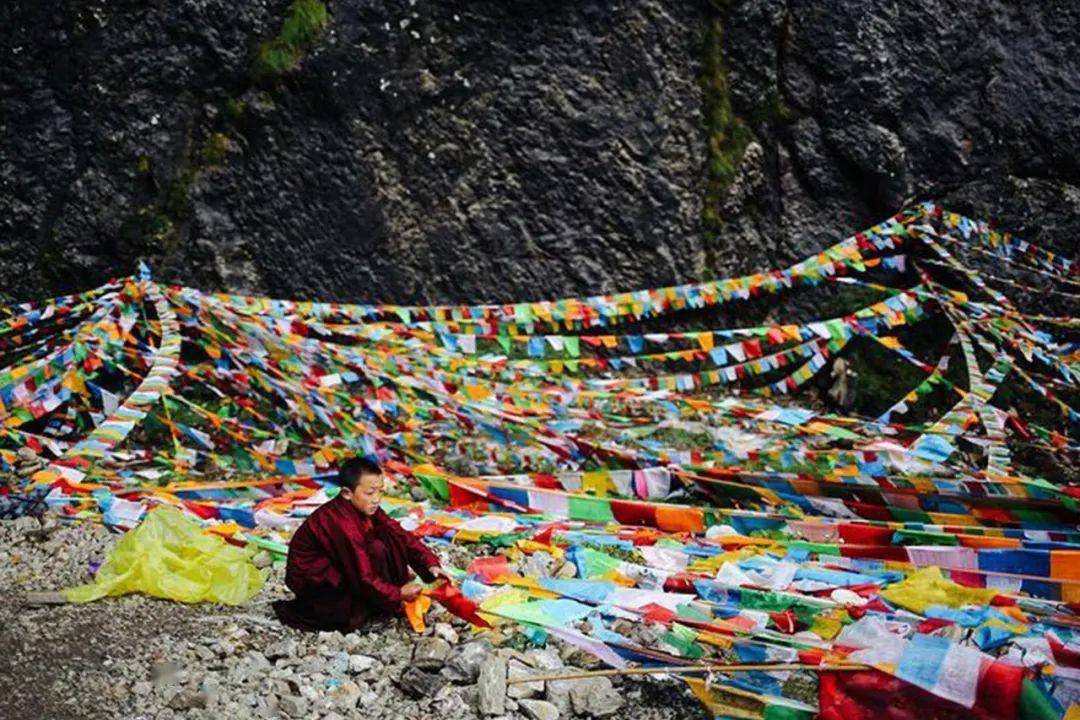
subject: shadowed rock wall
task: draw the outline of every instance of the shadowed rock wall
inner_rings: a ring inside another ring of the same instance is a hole
[[[934,198],[974,216],[993,216],[1036,241],[1074,251],[1080,205],[1080,10],[1068,2],[828,1],[424,2],[328,1],[329,24],[303,48],[295,70],[253,80],[251,68],[261,44],[281,33],[290,2],[13,0],[0,11],[0,223],[0,291],[13,300],[80,289],[131,271],[139,257],[149,259],[158,278],[208,288],[321,299],[402,301],[478,301],[582,294],[657,285],[786,263],[888,215],[913,198]]]

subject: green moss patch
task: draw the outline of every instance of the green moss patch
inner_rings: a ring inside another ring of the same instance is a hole
[[[260,85],[272,85],[285,75],[297,69],[306,51],[321,35],[329,24],[330,16],[325,4],[319,0],[294,0],[288,8],[285,19],[279,32],[276,36],[265,41],[259,46],[251,66],[251,78],[254,83]]]

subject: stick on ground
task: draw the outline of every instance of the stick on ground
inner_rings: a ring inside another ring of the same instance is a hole
[[[713,664],[670,666],[646,668],[637,668],[609,669],[558,674],[534,675],[506,680],[508,685],[530,682],[583,679],[592,677],[642,675],[651,674],[676,674],[691,673],[810,670],[823,671],[846,671],[869,670],[870,666],[858,664],[844,665],[821,665],[794,663],[781,664]]]

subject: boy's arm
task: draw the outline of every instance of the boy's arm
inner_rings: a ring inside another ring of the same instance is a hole
[[[385,515],[383,523],[387,530],[401,539],[406,550],[406,558],[409,565],[424,581],[429,583],[434,581],[436,577],[444,576],[439,559],[415,534],[402,528],[399,523]]]

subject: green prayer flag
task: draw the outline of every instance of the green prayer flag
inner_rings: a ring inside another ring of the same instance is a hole
[[[612,571],[617,571],[621,564],[620,560],[604,553],[587,547],[579,547],[577,560],[581,577],[596,577]]]
[[[712,615],[700,607],[691,602],[677,605],[677,618],[698,622],[708,622],[712,619]]]
[[[811,708],[804,706],[797,706],[785,704],[781,704],[774,702],[777,698],[769,697],[770,703],[766,706],[762,715],[762,720],[810,720],[816,716],[816,712]]]
[[[1054,707],[1055,703],[1035,682],[1030,679],[1025,678],[1022,683],[1018,711],[1018,720],[1058,720],[1061,716],[1061,712]]]
[[[533,315],[530,303],[519,303],[514,305],[514,321],[517,323],[529,323],[533,321]]]
[[[675,649],[681,657],[692,659],[697,659],[703,656],[703,650],[695,641],[698,634],[691,629],[678,623],[673,623],[672,630],[663,635],[663,641]]]
[[[951,534],[926,531],[906,530],[898,530],[895,535],[903,545],[933,545],[956,546],[960,544],[956,536]]]
[[[417,473],[414,475],[428,496],[439,499],[445,502],[450,502],[449,487],[448,483],[444,477]]]
[[[902,522],[929,523],[933,522],[931,516],[927,513],[921,510],[917,510],[895,507],[888,507],[889,510],[895,520]]]
[[[608,502],[597,498],[570,496],[568,506],[570,519],[591,522],[605,523],[614,521],[614,517]]]
[[[773,592],[750,589],[745,587],[740,589],[741,606],[748,609],[763,610],[769,612],[782,612],[796,603],[793,598],[778,595]]]
[[[828,555],[837,556],[841,555],[839,546],[825,543],[817,543],[801,541],[795,541],[788,544],[789,551],[799,550],[820,555]]]

